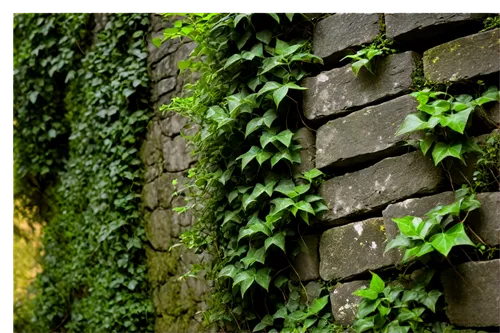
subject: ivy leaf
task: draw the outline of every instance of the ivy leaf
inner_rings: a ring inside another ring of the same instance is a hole
[[[251,268],[253,269],[243,271],[235,276],[233,284],[233,288],[237,285],[241,283],[240,289],[242,296],[243,297],[245,293],[254,281],[255,279],[255,268]]]
[[[435,305],[437,301],[442,294],[442,293],[437,290],[432,290],[425,296],[427,297],[424,297],[419,301],[423,304],[433,312],[435,313]]]
[[[295,193],[294,189],[295,187],[295,183],[290,179],[282,179],[279,183],[274,190],[290,197],[290,195],[293,197]]]
[[[461,160],[463,160],[462,156],[461,155],[462,144],[450,144],[448,145],[444,143],[440,142],[438,142],[433,149],[432,154],[433,159],[436,167],[444,158],[445,158],[449,156],[457,158]]]
[[[287,94],[289,87],[285,85],[283,86],[273,92],[273,98],[277,107],[278,107],[280,103]]]
[[[395,248],[404,247],[402,248],[408,247],[412,244],[409,238],[402,234],[398,234],[391,240],[387,243],[386,248],[384,252],[384,254],[390,250],[394,248]]]
[[[308,311],[308,315],[314,315],[320,312],[325,306],[328,303],[329,295],[325,295],[327,296],[322,296],[324,297],[314,299],[311,305],[309,306]]]
[[[245,31],[245,32],[236,42],[236,44],[238,48],[238,50],[241,50],[248,40],[252,35],[250,31]]]
[[[241,169],[243,170],[248,163],[254,159],[260,151],[261,150],[260,148],[256,146],[252,146],[248,152],[239,156],[236,160],[242,159]]]
[[[398,130],[395,135],[397,136],[408,133],[427,128],[427,122],[421,120],[418,116],[414,114],[411,114],[407,116]]]
[[[420,148],[424,156],[425,155],[426,155],[428,151],[432,146],[435,141],[436,141],[436,137],[434,135],[430,134],[426,134],[425,138],[424,139],[420,141]]]
[[[430,238],[432,245],[435,249],[445,256],[447,256],[453,246],[462,245],[469,245],[474,246],[474,244],[469,238],[465,232],[464,228],[463,223],[459,223],[448,230],[444,233],[439,233],[435,235]]]
[[[260,165],[273,156],[273,154],[274,153],[270,152],[264,150],[262,150],[257,154],[256,159],[259,164]]]
[[[488,102],[497,101],[499,101],[500,99],[498,88],[494,86],[490,86],[482,95],[482,96],[474,100],[477,105],[482,105]]]
[[[138,283],[138,281],[134,279],[135,280],[132,280],[128,283],[127,288],[130,290],[134,290]]]
[[[286,318],[287,314],[287,308],[285,307],[280,307],[275,313],[273,316],[274,319],[281,318]]]
[[[264,30],[262,31],[261,31],[256,34],[256,38],[260,41],[266,44],[266,45],[270,43],[272,37],[272,33],[268,30]]]
[[[304,199],[307,202],[311,203],[316,201],[320,201],[324,199],[320,196],[314,195],[306,195]]]
[[[442,125],[448,127],[459,133],[463,134],[470,114],[473,110],[473,108],[469,108],[462,111],[453,114],[447,117],[445,123],[447,125]]]
[[[224,68],[228,68],[229,67],[236,62],[242,59],[242,56],[239,54],[233,54],[226,62],[224,66]]]
[[[261,117],[258,117],[254,118],[247,123],[245,134],[245,138],[247,138],[247,137],[261,126],[262,126],[263,122],[263,118]]]
[[[245,268],[247,268],[251,265],[256,262],[259,262],[263,264],[265,263],[266,252],[267,248],[262,247],[258,249],[252,248],[251,248],[248,252],[245,258],[241,259],[241,261],[245,266]]]
[[[418,225],[422,222],[422,218],[410,216],[406,216],[402,218],[393,218],[392,221],[394,221],[397,225],[401,233],[406,236],[412,238],[419,238],[419,236],[416,229]]]
[[[233,265],[229,265],[222,268],[218,275],[219,278],[224,277],[230,277],[233,279],[238,272],[238,268],[237,270]]]
[[[383,292],[385,285],[384,281],[376,274],[372,272],[371,271],[372,277],[370,284],[370,289],[376,292],[377,294]]]
[[[159,38],[157,37],[152,39],[152,43],[158,48],[161,46],[162,42],[163,41]]]
[[[356,332],[360,333],[370,329],[374,327],[374,320],[375,316],[364,318],[355,320],[352,327]]]
[[[272,124],[277,117],[275,110],[271,109],[272,110],[268,110],[262,117],[262,119],[265,125],[269,128],[270,128]]]
[[[285,236],[284,232],[281,232],[277,234],[267,238],[265,241],[265,250],[266,250],[273,244],[281,249],[286,253],[285,250]]]
[[[317,169],[311,169],[303,174],[303,178],[304,178],[311,182],[314,179],[322,175],[324,175],[324,173]]]
[[[262,148],[265,148],[269,143],[274,141],[275,139],[276,141],[275,132],[275,131],[271,129],[271,130],[263,132],[259,140]]]
[[[420,257],[428,253],[433,251],[433,247],[430,243],[426,242],[408,249],[405,252],[403,259],[402,258],[403,263],[415,257]]]
[[[288,18],[291,23],[294,15],[294,14],[295,13],[287,13],[285,14],[287,18]]]
[[[259,91],[257,94],[259,96],[270,91],[273,91],[283,86],[274,81],[269,81],[265,83],[265,84]]]
[[[260,75],[264,74],[278,66],[285,64],[280,60],[283,60],[279,57],[272,57],[270,58],[266,58],[262,61],[262,65],[260,69],[259,75]]]
[[[123,95],[126,97],[128,97],[135,92],[135,90],[126,88],[126,89],[123,90]]]
[[[275,139],[279,141],[288,148],[290,146],[292,138],[294,134],[289,130],[288,129],[281,132],[275,136]]]
[[[311,215],[315,215],[315,212],[311,205],[308,202],[304,201],[300,201],[296,203],[295,202],[294,207],[295,207],[299,210],[307,212],[313,214]]]
[[[263,58],[263,47],[262,43],[258,43],[254,45],[250,51],[250,53],[257,57]]]
[[[282,285],[289,281],[289,279],[282,275],[280,275],[276,278],[275,278],[273,283],[277,288],[281,288]]]
[[[278,14],[270,12],[267,12],[268,16],[269,15],[278,22],[278,24],[280,23],[280,19],[278,15]]]
[[[361,68],[364,66],[371,72],[371,70],[367,67],[366,66],[369,62],[369,60],[367,59],[361,59],[351,64],[351,68],[354,75],[357,77],[358,74]]]
[[[282,149],[282,150],[274,155],[271,160],[271,166],[274,167],[277,163],[283,159],[285,159],[291,162],[295,161],[294,160],[289,150],[287,149]]]
[[[275,205],[274,207],[273,214],[275,214],[289,207],[294,205],[294,201],[292,199],[288,198],[276,198],[271,201],[271,203]]]
[[[268,288],[271,281],[271,277],[270,275],[271,269],[269,268],[263,268],[259,270],[256,275],[255,280],[258,284],[268,291]]]
[[[358,319],[364,318],[371,313],[376,310],[382,299],[380,298],[375,299],[377,300],[369,300],[367,297],[360,302],[356,316],[356,318],[360,318]]]
[[[375,291],[369,288],[365,288],[367,289],[360,289],[353,292],[353,295],[365,298],[371,300],[376,300],[378,297],[378,292]]]

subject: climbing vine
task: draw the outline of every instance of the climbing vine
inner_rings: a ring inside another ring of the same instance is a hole
[[[289,280],[293,257],[297,252],[302,232],[316,214],[326,209],[322,198],[314,194],[321,172],[315,169],[300,173],[296,167],[300,162],[300,146],[295,139],[294,130],[302,126],[299,111],[300,86],[299,81],[307,75],[309,66],[323,62],[320,58],[312,55],[308,32],[311,27],[310,20],[305,16],[289,14],[189,14],[164,31],[164,41],[170,38],[190,38],[198,44],[189,59],[179,63],[179,68],[188,73],[199,73],[198,82],[187,86],[190,96],[174,99],[171,104],[162,106],[161,111],[176,111],[190,118],[199,131],[187,137],[193,145],[198,162],[189,172],[190,184],[186,190],[189,194],[187,206],[175,208],[180,213],[190,209],[197,215],[197,221],[192,230],[184,233],[181,238],[188,247],[200,250],[210,250],[214,255],[213,267],[206,267],[215,284],[212,300],[206,318],[210,321],[222,322],[238,330],[260,331],[272,325],[270,332],[288,332],[311,329],[317,332],[329,332],[336,328],[327,319],[332,316],[326,309],[326,297],[320,298],[306,304],[299,302],[299,291],[304,294],[298,283]],[[163,40],[153,40],[158,45]]]
[[[99,25],[95,26],[87,15],[60,14],[52,15],[27,14],[15,16],[16,45],[15,50],[16,65],[15,122],[20,136],[15,140],[16,182],[26,187],[27,179],[51,179],[53,190],[51,207],[53,212],[43,230],[43,248],[42,269],[33,286],[34,296],[30,321],[16,323],[16,330],[31,332],[65,331],[70,332],[151,332],[154,318],[147,285],[145,255],[142,245],[146,240],[139,209],[141,184],[143,170],[138,151],[149,119],[148,90],[145,37],[149,24],[148,14],[115,14],[102,16]],[[30,165],[27,161],[40,161]]]

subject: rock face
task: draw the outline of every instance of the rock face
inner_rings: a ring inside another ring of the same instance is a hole
[[[347,113],[354,108],[362,107],[368,104],[404,94],[409,91],[412,81],[412,74],[416,67],[416,62],[421,58],[415,53],[411,51],[388,56],[375,63],[375,76],[363,68],[355,78],[350,64],[340,68],[336,68],[326,72],[321,73],[315,77],[306,78],[303,83],[308,89],[304,91],[303,107],[305,116],[311,120],[329,116],[339,116]]]
[[[313,39],[313,54],[323,58],[325,63],[331,63],[336,62],[346,55],[347,49],[364,44],[372,42],[379,33],[379,14],[372,14],[339,13],[330,16],[320,21],[316,24]]]
[[[385,14],[386,32],[387,37],[403,43],[411,42],[414,45],[422,42],[428,45],[434,41],[444,38],[449,38],[461,33],[466,27],[471,26],[475,27],[480,25],[482,19],[487,15],[483,14],[459,13],[396,13],[394,14]]]
[[[494,29],[454,40],[450,42],[437,46],[426,51],[423,58],[424,72],[426,78],[432,81],[439,82],[443,82],[447,81],[456,82],[471,80],[488,75],[500,72],[500,48],[498,43],[500,36],[500,29]]]
[[[362,298],[351,294],[359,289],[369,287],[370,281],[366,280],[360,280],[358,281],[349,282],[338,285],[330,294],[330,300],[333,316],[336,322],[339,324],[347,326],[352,324],[356,316],[357,310]]]
[[[385,243],[387,240],[383,227],[383,218],[373,218],[364,221],[352,223],[347,225],[333,228],[325,231],[321,237],[320,244],[320,275],[322,279],[327,281],[347,278],[354,275],[388,266],[396,263],[395,258],[388,253],[384,255]]]
[[[498,288],[500,281],[500,259],[495,260],[479,262],[469,262],[447,270],[441,274],[441,280],[444,287],[444,294],[447,305],[446,312],[451,324],[466,327],[477,327],[500,326],[500,288]]]
[[[304,127],[297,130],[295,134],[294,138],[301,147],[300,154],[301,164],[293,164],[292,169],[295,178],[305,172],[315,168],[315,134],[309,129]]]
[[[145,229],[147,237],[151,244],[154,249],[161,251],[167,251],[171,245],[170,243],[171,237],[171,220],[169,217],[169,211],[160,208],[153,211],[148,219],[146,219],[146,227]]]
[[[306,281],[318,279],[319,277],[319,257],[318,253],[319,243],[319,235],[307,235],[302,237],[303,241],[299,239],[301,250],[295,258],[293,265],[298,274],[292,273],[292,278],[296,280]]]
[[[368,168],[356,172],[333,178],[323,183],[319,189],[319,193],[325,200],[329,209],[318,218],[326,224],[341,224],[347,222],[357,215],[369,213],[382,209],[386,205],[409,197],[413,195],[436,192],[442,181],[442,169],[434,167],[433,163],[430,158],[423,156],[420,151],[416,151],[402,156],[385,159]]]
[[[189,168],[189,165],[195,161],[195,157],[191,155],[191,150],[186,143],[186,140],[181,136],[177,136],[171,140],[169,137],[164,137],[163,146],[164,167],[166,171],[171,172],[176,172],[185,170]]]
[[[347,116],[333,120],[320,127],[317,132],[316,147],[316,168],[331,167],[344,167],[355,164],[370,161],[384,156],[388,156],[404,149],[402,145],[407,136],[394,136],[407,115],[417,110],[418,102],[409,94],[384,103],[354,112]],[[364,135],[360,135],[361,129]]]
[[[489,246],[496,246],[500,245],[500,192],[493,192],[489,193],[480,193],[476,196],[481,203],[481,206],[478,210],[471,212],[470,218],[468,218],[468,223],[476,234]]]

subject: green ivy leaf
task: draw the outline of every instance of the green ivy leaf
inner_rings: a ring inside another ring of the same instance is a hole
[[[414,114],[411,114],[407,116],[398,130],[395,135],[397,136],[408,133],[427,128],[427,122],[422,120],[418,116]]]
[[[437,302],[437,301],[442,294],[442,293],[437,290],[432,290],[424,297],[419,301],[433,312],[435,313],[435,305]]]
[[[229,265],[222,268],[218,275],[219,278],[224,277],[231,277],[233,280],[234,278],[238,272],[238,268],[237,270],[233,265]]]
[[[254,248],[251,248],[248,252],[245,258],[241,259],[241,261],[245,266],[245,268],[247,268],[251,265],[256,262],[259,262],[263,264],[265,263],[266,252],[267,248],[262,247],[258,249]]]
[[[280,103],[287,94],[289,87],[285,85],[286,86],[282,86],[273,92],[273,98],[277,107],[278,107]]]
[[[433,149],[432,154],[433,159],[436,167],[444,158],[451,156],[449,157],[454,157],[458,159],[463,160],[462,155],[461,157],[462,144],[458,143],[459,144],[451,144],[447,145],[447,144],[441,142],[437,142]]]
[[[462,111],[453,114],[445,118],[441,124],[450,128],[455,131],[461,133],[462,135],[464,131],[470,114],[473,110],[473,108],[469,108]]]
[[[474,244],[469,238],[465,232],[464,228],[463,223],[459,223],[448,230],[444,233],[440,233],[436,234],[430,238],[431,243],[434,248],[438,251],[446,257],[450,251],[454,246],[461,245],[469,245],[474,246]]]
[[[277,140],[287,147],[287,148],[290,146],[294,133],[287,129],[281,132],[275,136],[275,140]]]
[[[329,297],[329,295],[327,295],[320,298],[317,298],[313,300],[312,304],[308,307],[308,312],[307,310],[308,315],[315,315],[321,311],[328,303]]]
[[[365,298],[371,300],[376,300],[378,297],[378,292],[369,288],[365,289],[360,289],[353,292],[353,295]]]
[[[376,274],[372,272],[371,271],[372,277],[370,284],[370,289],[376,292],[377,294],[383,292],[385,285],[384,281]]]
[[[286,253],[285,248],[285,236],[284,232],[281,232],[279,233],[267,238],[265,241],[265,250],[266,250],[270,247],[268,246],[274,245],[280,248],[281,249]]]
[[[266,45],[270,43],[272,37],[272,33],[268,30],[262,30],[256,34],[256,38],[260,41],[266,44]]]
[[[242,159],[241,169],[242,170],[254,159],[261,150],[260,148],[256,146],[252,146],[248,152],[239,156],[236,160]]]
[[[271,277],[270,275],[271,269],[269,268],[263,268],[259,270],[256,275],[255,280],[258,284],[268,291],[268,288],[271,281]]]
[[[237,285],[241,283],[240,289],[242,296],[243,297],[245,293],[254,281],[255,279],[255,268],[251,268],[251,269],[243,271],[237,274],[234,279],[233,284],[233,288]]]
[[[272,19],[275,19],[279,25],[280,21],[279,16],[275,13],[269,13],[270,16],[274,18]]]

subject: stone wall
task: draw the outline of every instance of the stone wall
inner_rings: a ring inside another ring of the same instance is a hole
[[[303,111],[314,131],[302,128],[298,137],[304,148],[301,155],[308,170],[314,166],[332,176],[321,185],[319,191],[326,201],[330,210],[319,218],[313,233],[304,237],[308,250],[298,255],[295,262],[298,278],[313,284],[320,279],[337,284],[330,297],[333,315],[340,324],[349,325],[354,318],[359,297],[351,296],[351,292],[368,283],[369,271],[392,270],[401,259],[399,251],[384,253],[386,242],[398,232],[390,218],[412,214],[422,215],[435,205],[453,200],[448,176],[427,157],[403,144],[408,137],[393,136],[406,116],[416,110],[416,101],[408,94],[412,91],[415,76],[423,70],[425,77],[437,83],[474,83],[480,79],[498,86],[500,69],[500,28],[480,33],[485,14],[333,14],[317,22],[313,39],[313,52],[326,61],[322,71],[304,80]],[[178,280],[189,268],[190,263],[209,259],[177,247],[169,252],[170,246],[178,242],[180,233],[189,228],[193,220],[189,215],[178,215],[170,209],[184,203],[182,195],[172,197],[183,185],[187,170],[195,162],[180,132],[188,122],[177,114],[155,112],[142,153],[146,170],[143,197],[145,222],[149,244],[147,252],[152,295],[156,316],[155,332],[201,332],[199,312],[204,309],[203,295],[208,289],[208,283],[196,279]],[[462,327],[500,327],[499,259],[481,262],[466,262],[453,269],[443,272],[441,277],[449,322]],[[152,81],[152,102],[155,109],[182,92],[183,78],[178,75],[177,62],[187,57],[195,44],[168,41],[158,49],[150,44],[149,63]],[[376,61],[375,76],[363,69],[356,78],[353,74],[349,62],[339,60],[361,44],[369,43],[385,29],[387,37],[395,40],[401,52]],[[500,192],[479,194],[482,207],[471,220],[473,230],[491,246],[500,245]],[[160,36],[165,24],[158,15],[153,15],[151,37]],[[474,122],[474,132],[478,135],[490,132],[495,128],[479,120]],[[493,123],[500,124],[498,104],[490,112]],[[172,179],[178,179],[177,188],[172,185]],[[459,273],[465,278],[461,281],[454,275]]]
[[[310,255],[300,254],[294,263],[302,281],[321,279],[337,284],[330,296],[333,315],[340,324],[349,325],[354,319],[360,298],[351,295],[353,291],[369,283],[369,271],[381,272],[391,269],[395,270],[402,257],[398,250],[392,250],[384,254],[386,243],[399,232],[391,218],[409,215],[421,216],[438,204],[448,204],[455,201],[448,175],[420,152],[403,145],[408,136],[398,137],[394,135],[406,116],[416,111],[417,102],[408,94],[412,91],[415,76],[423,69],[424,77],[436,83],[475,84],[479,79],[499,87],[500,59],[500,29],[480,32],[485,14],[333,14],[316,23],[313,41],[313,52],[324,59],[325,64],[321,72],[304,80],[303,111],[311,126],[316,128],[315,147],[307,146],[308,156],[313,156],[315,166],[331,176],[320,186],[319,192],[326,200],[329,210],[320,217],[315,229],[320,231],[307,236],[312,241],[308,242]],[[484,261],[469,261],[441,273],[447,316],[451,323],[460,327],[500,327],[500,259]],[[394,39],[400,52],[376,61],[375,76],[363,69],[356,78],[353,74],[350,63],[338,61],[353,48],[371,42],[381,31],[385,29],[388,38]],[[469,225],[489,246],[498,246],[500,242],[500,192],[478,194],[482,207],[469,220]],[[490,133],[495,127],[475,118],[472,131],[479,134]],[[500,126],[498,104],[490,112],[492,122]],[[473,163],[461,171],[472,181]]]
[[[186,58],[195,47],[194,42],[171,40],[163,43],[159,49],[151,43],[153,37],[163,37],[162,31],[169,25],[160,15],[153,14],[150,34],[148,35],[149,47],[148,65],[152,82],[151,91],[151,100],[155,113],[149,125],[147,136],[141,152],[142,159],[145,166],[145,181],[142,197],[146,233],[149,243],[146,247],[148,266],[148,275],[155,314],[155,333],[177,333],[202,331],[202,310],[207,309],[203,298],[208,288],[208,282],[201,279],[181,277],[191,269],[191,264],[210,259],[203,255],[198,255],[182,247],[176,247],[170,250],[171,246],[178,243],[180,234],[189,229],[194,219],[189,213],[177,214],[171,208],[185,205],[183,189],[188,170],[196,160],[190,155],[190,148],[181,134],[188,127],[187,119],[173,112],[162,113],[158,110],[161,105],[169,103],[172,97],[181,95],[184,82],[189,78],[180,76],[177,63]],[[172,184],[176,178],[177,184]]]

